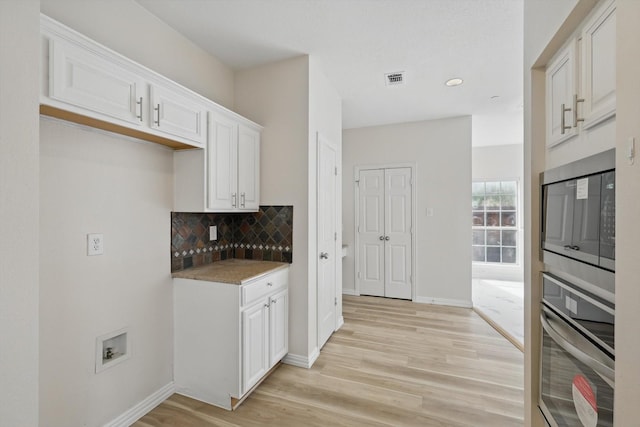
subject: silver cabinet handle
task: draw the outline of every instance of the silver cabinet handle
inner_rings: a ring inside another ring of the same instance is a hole
[[[586,100],[583,98],[578,98],[578,94],[575,94],[573,98],[573,118],[574,120],[573,127],[577,127],[578,122],[584,122],[584,118],[579,118],[578,115],[578,103],[582,103]]]
[[[157,120],[154,121],[157,126],[160,126],[160,104],[156,104],[158,105],[153,110],[157,112]]]
[[[245,208],[245,194],[243,191],[240,196],[241,198],[241,207]]]
[[[327,259],[329,258],[329,254],[326,252],[321,252],[320,255],[320,259]]]
[[[379,236],[379,240],[383,241],[384,240],[384,236]]]
[[[140,97],[138,101],[136,101],[136,105],[139,106],[139,114],[135,116],[142,122],[143,120],[143,107],[142,105],[143,101],[143,97]]]
[[[385,241],[389,241],[390,239],[390,237],[389,236],[385,236]]]
[[[236,193],[232,193],[232,207],[236,207],[237,203],[237,198]]]
[[[566,112],[569,112],[573,110],[570,108],[566,108],[565,103],[561,104],[561,134],[564,135],[566,130],[571,129],[571,126],[566,126],[565,120],[565,116]]]

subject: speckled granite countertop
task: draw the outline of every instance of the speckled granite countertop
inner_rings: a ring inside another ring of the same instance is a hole
[[[291,264],[281,262],[249,260],[241,259],[227,259],[229,260],[219,261],[204,266],[196,267],[172,273],[172,277],[232,284],[240,285],[244,283],[276,270],[288,267]]]

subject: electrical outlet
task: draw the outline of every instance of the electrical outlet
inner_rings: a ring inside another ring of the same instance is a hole
[[[103,234],[87,234],[87,256],[102,255],[104,252],[104,239]]]
[[[213,241],[217,240],[217,226],[210,226],[210,240]]]

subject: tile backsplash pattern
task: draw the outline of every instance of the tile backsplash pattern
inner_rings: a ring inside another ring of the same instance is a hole
[[[173,272],[230,258],[235,258],[292,262],[293,206],[260,206],[259,211],[254,213],[194,213],[172,212],[171,217],[171,271]],[[209,226],[217,226],[218,239],[214,241],[209,240]]]

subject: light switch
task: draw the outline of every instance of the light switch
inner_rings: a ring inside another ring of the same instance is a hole
[[[210,240],[212,241],[217,240],[217,226],[210,226]]]

